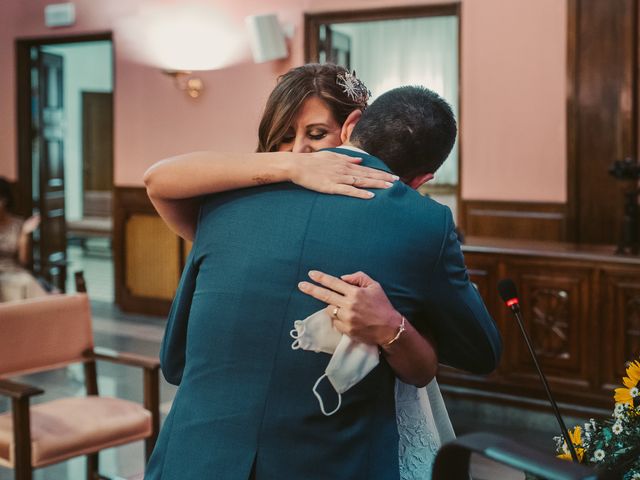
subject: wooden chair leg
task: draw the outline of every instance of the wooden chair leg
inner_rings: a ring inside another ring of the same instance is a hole
[[[86,456],[86,480],[97,480],[101,478],[99,471],[99,453],[97,452]]]
[[[32,480],[32,469],[31,465],[20,465],[16,463],[15,468],[15,480]]]
[[[15,460],[14,464],[15,472],[15,480],[32,480],[31,449],[30,426],[29,397],[28,398],[12,399],[12,413],[14,429],[15,455]]]
[[[159,371],[156,367],[155,369],[145,369],[143,378],[144,390],[144,407],[152,413],[152,433],[145,441],[145,457],[147,464],[155,446],[158,437],[160,425],[159,402]]]
[[[33,470],[31,464],[23,464],[25,463],[20,464],[16,462],[15,467],[15,480],[32,480],[32,476]]]

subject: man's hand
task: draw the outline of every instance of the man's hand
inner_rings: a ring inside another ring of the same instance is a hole
[[[322,286],[306,282],[300,282],[298,286],[302,292],[328,304],[327,311],[332,318],[336,329],[357,341],[369,344],[382,345],[393,338],[401,322],[401,315],[394,308],[388,299],[380,284],[362,272],[344,275],[339,278],[317,271],[309,271],[309,277]]]

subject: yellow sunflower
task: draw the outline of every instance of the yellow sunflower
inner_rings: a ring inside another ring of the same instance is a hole
[[[584,454],[584,449],[582,446],[581,429],[580,425],[573,428],[573,431],[568,431],[571,443],[574,445],[579,462],[582,462]],[[572,461],[572,457],[567,445],[566,441],[565,441],[562,448],[563,452],[562,454],[557,455],[557,458]]]
[[[626,388],[619,388],[615,389],[615,394],[614,396],[616,403],[624,403],[633,407],[640,405],[640,362],[635,361],[630,363],[626,370],[627,376],[622,379],[623,383]]]

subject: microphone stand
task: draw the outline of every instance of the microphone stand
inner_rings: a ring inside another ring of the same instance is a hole
[[[538,362],[536,355],[529,337],[524,327],[519,305],[516,303],[509,307],[513,313],[516,319],[532,357],[535,366],[541,379],[547,395],[551,404],[572,458],[575,463],[579,463],[579,459],[567,428],[562,418],[557,405],[551,393],[550,388]]]

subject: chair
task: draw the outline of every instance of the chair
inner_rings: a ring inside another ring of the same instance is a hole
[[[478,432],[464,435],[445,445],[439,450],[435,460],[432,475],[432,480],[469,480],[469,470],[470,454],[475,453],[495,461],[548,480],[612,480],[622,478],[620,472],[610,472],[594,470],[582,465],[563,460],[547,455],[527,446],[521,445],[505,437],[489,433]]]
[[[31,480],[33,470],[82,455],[87,455],[87,479],[105,479],[99,473],[99,450],[144,439],[147,461],[153,449],[159,432],[159,363],[158,359],[94,348],[89,300],[86,294],[69,295],[53,295],[21,301],[0,304],[0,395],[11,398],[11,412],[0,415],[0,465],[15,469],[15,480]],[[62,398],[30,406],[30,398],[45,392],[37,387],[18,383],[5,378],[59,368],[78,362],[83,363],[87,396]],[[144,404],[98,395],[96,364],[97,359],[143,368]]]
[[[108,238],[111,245],[113,228],[112,211],[112,191],[94,191],[86,190],[83,195],[83,217],[78,220],[67,220],[67,233],[70,238],[75,238],[79,239],[83,250],[87,249],[87,240],[90,238]]]

